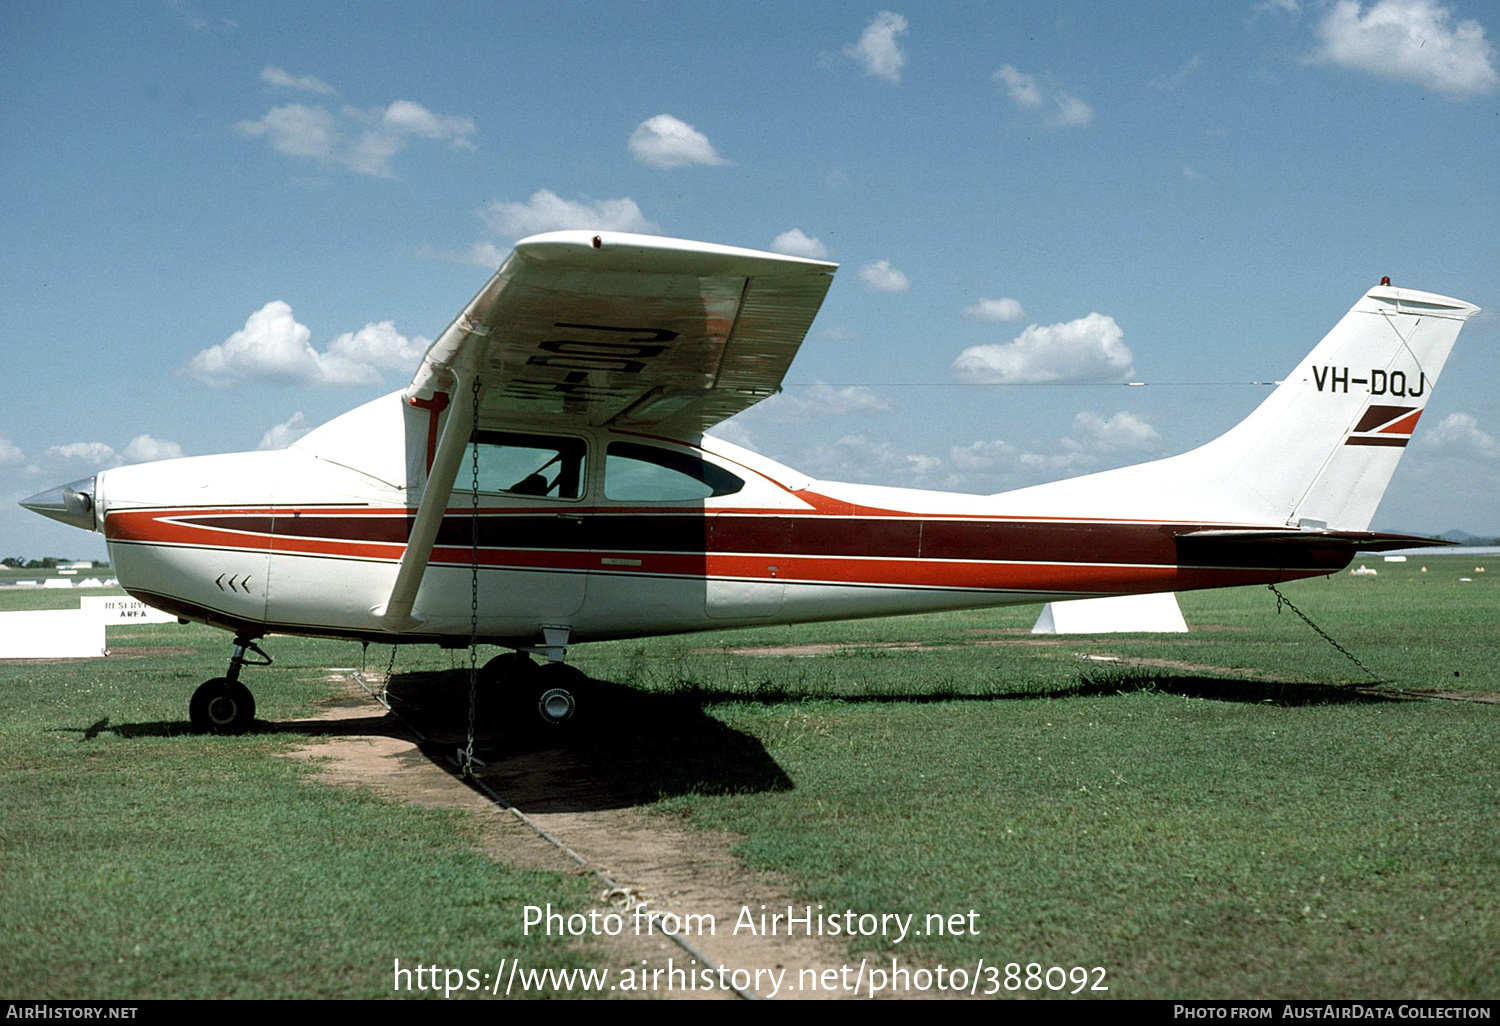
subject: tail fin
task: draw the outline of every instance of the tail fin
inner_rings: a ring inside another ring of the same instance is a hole
[[[1300,526],[1366,531],[1465,320],[1479,309],[1471,304],[1434,294],[1383,286],[1370,290],[1257,409],[1228,433],[1189,455],[1220,465],[1216,496],[1230,508],[1261,519]]]
[[[1383,285],[1368,292],[1255,411],[1221,437],[1180,456],[1022,491],[1043,493],[1073,505],[1084,493],[1108,497],[1112,515],[1160,517],[1366,531],[1463,323],[1479,309],[1469,303],[1433,294]]]

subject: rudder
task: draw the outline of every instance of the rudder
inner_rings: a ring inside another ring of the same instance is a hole
[[[1255,513],[1294,526],[1366,531],[1465,320],[1479,309],[1471,304],[1440,295],[1383,285],[1367,292],[1264,403],[1237,427],[1204,448],[1236,469],[1223,481],[1224,498]]]

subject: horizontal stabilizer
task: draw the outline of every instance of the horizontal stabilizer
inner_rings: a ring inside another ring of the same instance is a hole
[[[1303,529],[1206,529],[1179,534],[1176,539],[1180,561],[1185,564],[1199,566],[1248,566],[1294,570],[1315,569],[1335,572],[1347,565],[1357,552],[1377,552],[1401,549],[1452,545],[1448,540],[1389,533]]]
[[[1190,532],[1178,536],[1178,540],[1205,541],[1227,544],[1298,544],[1345,547],[1353,551],[1388,551],[1398,549],[1447,546],[1458,544],[1445,539],[1389,533],[1321,530],[1271,529],[1210,529]]]

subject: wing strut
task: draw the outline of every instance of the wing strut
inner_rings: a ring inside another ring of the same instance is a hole
[[[387,631],[407,632],[420,625],[424,619],[413,616],[413,607],[443,519],[464,452],[470,440],[481,386],[470,364],[481,347],[467,347],[464,366],[451,369],[454,397],[462,397],[469,392],[475,392],[470,401],[450,401],[447,415],[403,556],[388,601],[372,610]]]

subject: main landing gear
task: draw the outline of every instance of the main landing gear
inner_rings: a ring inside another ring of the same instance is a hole
[[[523,722],[538,723],[546,729],[571,732],[578,729],[579,724],[593,718],[587,714],[592,691],[590,679],[578,669],[561,662],[549,662],[539,665],[523,652],[512,652],[492,658],[481,670],[480,680],[488,685],[496,686],[515,701],[515,711]],[[580,716],[580,705],[585,712]]]
[[[222,734],[240,734],[249,729],[255,717],[255,701],[251,692],[239,679],[241,668],[246,665],[262,666],[271,664],[272,660],[251,638],[241,636],[235,638],[235,647],[226,676],[210,679],[197,688],[189,703],[190,722],[195,730],[205,733]],[[247,650],[261,657],[257,661],[245,658]]]

